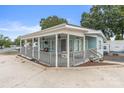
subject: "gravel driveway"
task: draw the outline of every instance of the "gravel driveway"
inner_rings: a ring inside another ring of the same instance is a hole
[[[40,88],[45,87],[54,87],[52,88],[57,87],[82,87],[80,88],[87,87],[124,87],[124,64],[114,65],[102,66],[93,66],[69,68],[70,69],[64,68],[55,68],[45,67],[41,65],[31,62],[30,61],[15,55],[0,55],[0,87],[40,87]]]

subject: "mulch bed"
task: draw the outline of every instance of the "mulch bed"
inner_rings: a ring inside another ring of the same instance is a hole
[[[99,63],[95,62],[89,62],[82,64],[76,67],[88,66],[103,66],[112,65],[116,65],[118,64],[111,63],[107,63],[103,62]]]

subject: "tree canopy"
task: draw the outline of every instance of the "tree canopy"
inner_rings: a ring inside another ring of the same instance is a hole
[[[58,16],[50,16],[46,18],[42,18],[40,21],[40,25],[42,30],[56,25],[64,23],[68,23],[66,19],[57,17]]]
[[[13,44],[14,42],[14,45],[20,46],[20,36],[19,36],[14,40]]]
[[[11,39],[7,38],[9,37],[3,36],[1,33],[0,36],[0,48],[3,48],[3,46],[6,47],[10,47],[10,46],[12,43]]]
[[[124,31],[123,33],[124,25],[124,7],[122,6],[112,5],[114,6],[110,5],[95,5],[97,6],[92,6],[92,8],[91,8],[89,13],[86,13],[86,12],[81,15],[81,20],[80,22],[81,26],[90,28],[98,30],[102,30],[102,31],[107,38],[110,39],[111,36],[113,36],[113,34],[117,36],[118,37],[120,37],[117,39],[123,39],[123,37]]]

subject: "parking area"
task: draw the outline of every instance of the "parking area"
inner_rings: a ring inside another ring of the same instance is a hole
[[[116,56],[106,56],[105,55],[104,60],[116,62],[124,62],[124,56],[118,56],[114,55]]]

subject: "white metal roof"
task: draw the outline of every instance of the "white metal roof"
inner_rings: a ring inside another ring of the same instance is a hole
[[[95,35],[94,34],[102,36],[104,39],[105,41],[106,39],[102,32],[100,31],[91,29],[85,28],[78,26],[67,24],[64,23],[64,24],[57,25],[43,30],[35,32],[22,36],[21,35],[21,39],[26,39],[38,37],[46,36],[58,34],[64,33],[62,34],[69,34],[79,36],[85,36],[83,35],[88,34],[93,35],[91,34]]]

